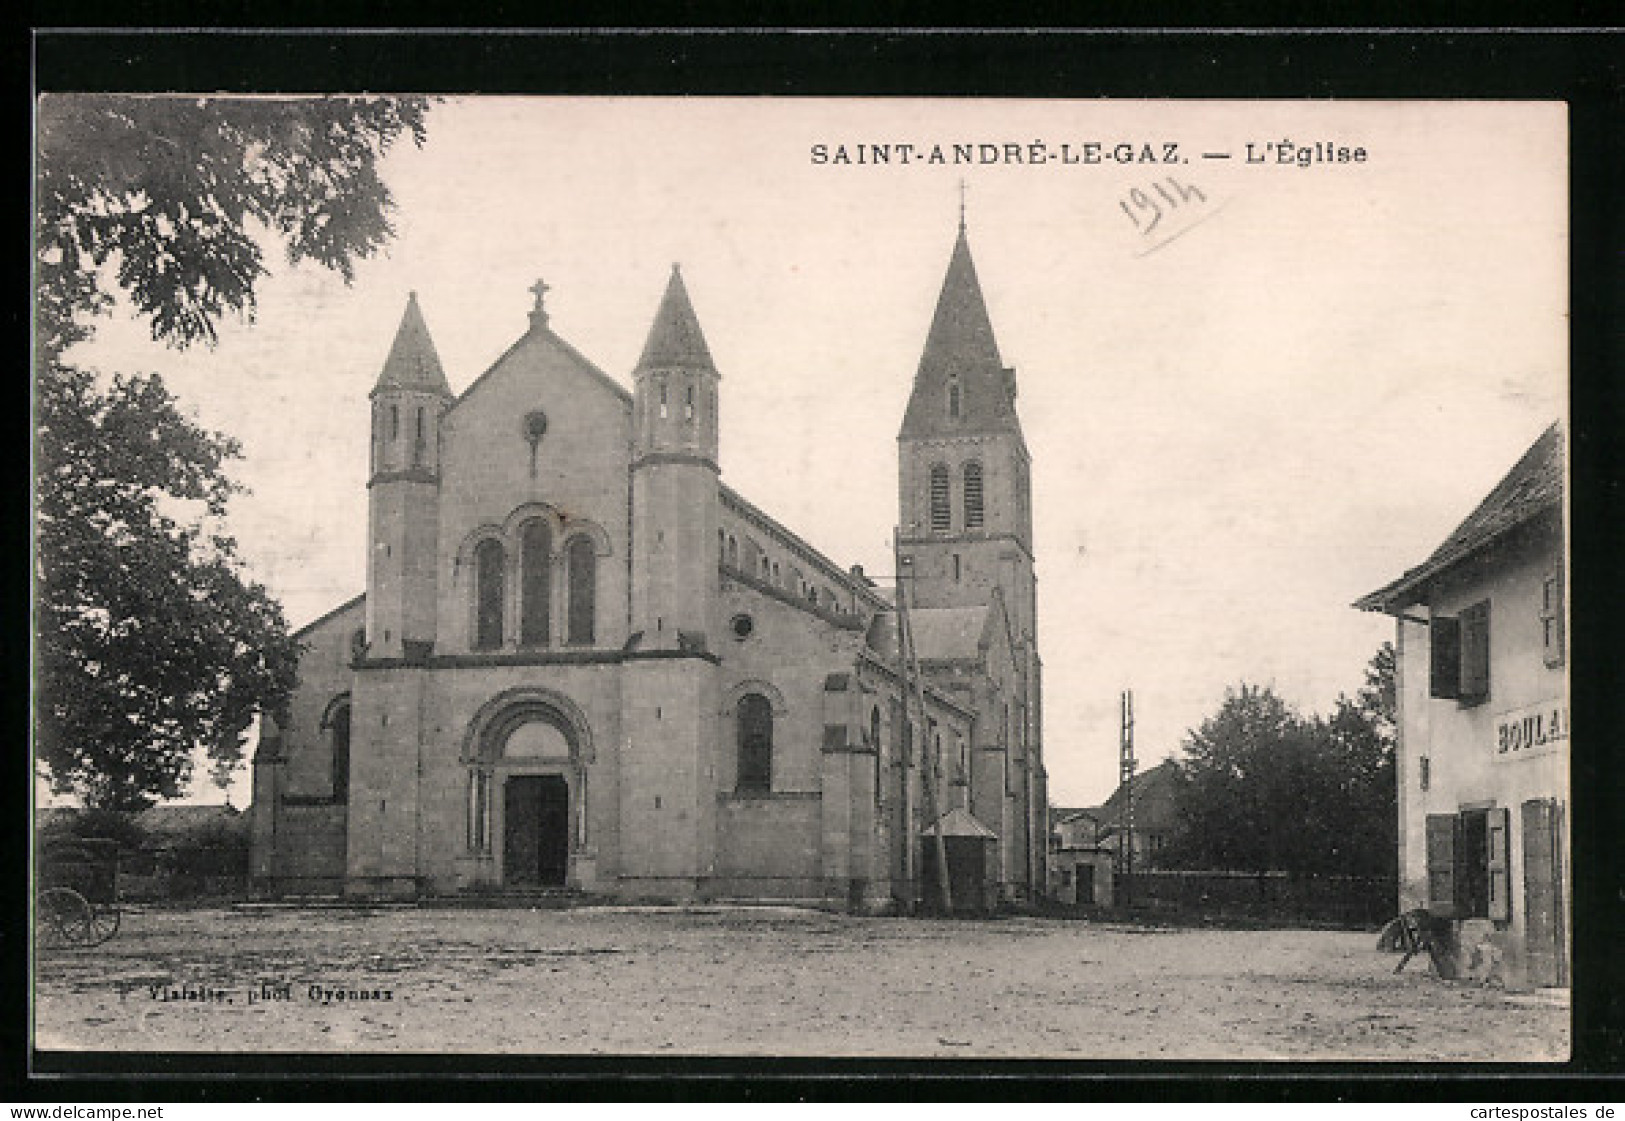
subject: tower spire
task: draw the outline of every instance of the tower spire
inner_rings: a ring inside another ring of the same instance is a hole
[[[656,314],[637,366],[641,370],[657,368],[683,368],[715,371],[714,364],[681,275],[679,264],[674,263],[668,285]]]
[[[412,390],[434,393],[448,397],[452,395],[442,366],[418,303],[417,295],[414,291],[409,294],[407,304],[390,351],[374,388],[373,393],[388,390]]]
[[[1020,429],[1013,403],[1014,377],[1003,364],[970,250],[963,214],[916,374],[913,392],[904,419],[903,434],[920,435]]]

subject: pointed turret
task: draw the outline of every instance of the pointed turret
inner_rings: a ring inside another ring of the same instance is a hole
[[[718,375],[678,267],[674,266],[634,372],[634,441],[632,465],[632,629],[641,632],[642,648],[673,650],[694,644],[715,621],[713,608],[718,585],[714,542],[718,525]]]
[[[916,375],[901,435],[936,435],[996,431],[1020,431],[1013,401],[1015,394],[1014,372],[1003,365],[970,250],[965,227],[961,224]]]
[[[684,284],[678,265],[674,264],[668,285],[652,325],[637,366],[637,370],[667,369],[716,370]]]
[[[442,365],[418,304],[416,293],[412,292],[390,351],[373,391],[374,395],[387,390],[407,390],[437,394],[448,398],[452,396]]]

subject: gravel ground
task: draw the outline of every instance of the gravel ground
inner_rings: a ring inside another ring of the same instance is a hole
[[[94,950],[46,951],[36,963],[35,1045],[48,1050],[423,1052],[574,1054],[1028,1057],[1085,1059],[1562,1060],[1569,1055],[1569,1013],[1564,993],[1514,993],[1440,981],[1419,959],[1394,976],[1395,956],[1377,952],[1372,932],[1171,929],[1036,918],[954,922],[853,917],[785,908],[585,908],[576,910],[228,909],[128,912],[118,937]],[[262,1000],[263,985],[286,996]]]

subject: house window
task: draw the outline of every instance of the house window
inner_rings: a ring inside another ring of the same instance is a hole
[[[666,385],[662,382],[659,387],[659,415],[660,419],[667,419],[668,415],[668,394]]]
[[[685,414],[685,421],[693,422],[694,417],[694,388],[689,385],[686,389]]]
[[[751,693],[741,698],[737,706],[738,764],[737,790],[752,792],[766,792],[771,790],[773,724],[773,715],[770,702],[760,694]]]
[[[947,531],[951,525],[951,518],[949,492],[949,472],[946,465],[938,464],[930,469],[930,523],[933,531]]]
[[[399,435],[399,411],[398,406],[392,404],[390,407],[390,439],[393,440],[397,439]]]
[[[1456,699],[1463,705],[1477,705],[1490,697],[1490,603],[1485,599],[1465,609],[1456,617],[1434,615],[1430,621],[1430,696],[1437,698]]]
[[[499,540],[488,539],[480,543],[475,552],[476,582],[476,621],[475,648],[490,649],[500,647],[503,640],[504,569],[505,565],[504,548]]]
[[[1429,815],[1426,820],[1426,847],[1428,882],[1428,908],[1436,916],[1458,918],[1487,918],[1501,922],[1510,920],[1509,837],[1509,811],[1503,808],[1467,809],[1457,814]]]
[[[551,551],[551,531],[545,520],[537,519],[525,523],[521,542],[522,594],[520,640],[523,645],[544,646],[548,644],[550,635]]]
[[[976,461],[965,464],[963,475],[965,525],[967,529],[981,528],[984,523],[984,505],[982,465]]]
[[[1544,660],[1547,666],[1559,666],[1564,663],[1566,651],[1564,590],[1562,570],[1558,568],[1547,573],[1542,582],[1541,623],[1542,627]]]
[[[592,540],[585,536],[577,536],[570,542],[567,551],[569,606],[567,622],[567,643],[574,645],[591,645],[595,640],[596,554]]]

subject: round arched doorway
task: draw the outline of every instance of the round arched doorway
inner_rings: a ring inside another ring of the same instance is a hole
[[[502,878],[504,886],[515,888],[564,886],[568,880],[571,833],[570,794],[567,764],[571,754],[568,739],[552,720],[543,717],[513,725],[501,747],[503,804]]]
[[[571,863],[583,852],[586,840],[585,800],[588,739],[584,717],[570,701],[549,691],[525,690],[503,694],[484,706],[470,726],[465,757],[470,769],[469,833],[471,854],[489,861],[491,877],[485,880],[516,890],[569,886],[577,880]]]

